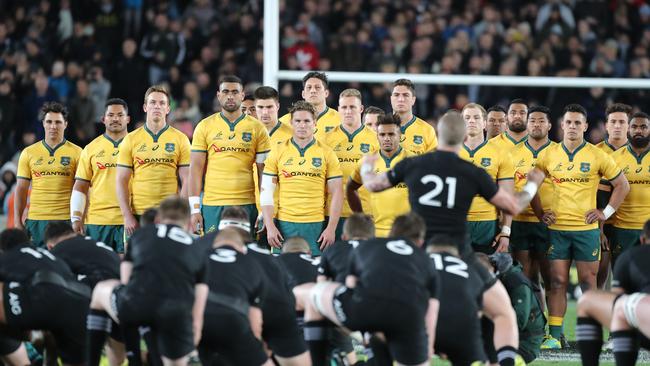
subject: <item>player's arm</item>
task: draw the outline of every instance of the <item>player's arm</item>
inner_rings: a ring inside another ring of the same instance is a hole
[[[347,184],[345,188],[346,190],[346,196],[348,203],[350,207],[353,212],[363,212],[361,201],[358,192],[358,190],[362,185],[357,182],[353,179],[349,179]]]
[[[262,312],[260,308],[256,306],[250,306],[248,314],[250,326],[253,333],[256,338],[262,340],[262,325],[263,323]]]
[[[129,282],[133,267],[133,263],[129,260],[125,260],[121,262],[120,267],[120,275],[121,283],[125,285]]]
[[[621,173],[609,182],[612,184],[612,191],[611,196],[607,205],[603,210],[597,209],[591,210],[585,214],[585,222],[588,224],[598,221],[605,221],[614,214],[629,192],[630,188],[629,183],[624,174]]]
[[[395,180],[402,180],[396,177],[401,177],[401,174],[397,174],[395,179],[391,182],[388,176],[389,171],[377,174],[374,171],[375,162],[378,160],[379,156],[376,152],[375,154],[365,156],[362,162],[360,171],[363,184],[366,189],[371,192],[379,192],[392,187],[396,184]],[[399,169],[400,165],[405,161],[402,161],[397,165],[393,171],[393,173],[401,172],[404,169]]]
[[[518,332],[516,315],[511,303],[507,292],[502,283],[498,281],[484,292],[482,299],[483,301],[483,309],[484,313],[494,324],[494,345],[497,350],[506,346],[510,346],[516,349],[518,348]]]
[[[187,166],[180,166],[177,170],[178,178],[179,176],[181,186],[179,191],[182,198],[186,198],[188,197],[187,190],[187,186],[189,174],[189,167]]]
[[[75,232],[81,235],[84,235],[84,221],[87,205],[87,198],[90,185],[90,182],[80,179],[76,179],[72,191],[70,201],[70,212],[72,225]]]
[[[203,186],[203,173],[205,168],[207,153],[203,151],[192,150],[190,154],[190,163],[187,186],[187,191],[191,212],[191,229],[196,232],[201,232],[203,228],[203,219],[200,208],[201,204],[200,196]]]
[[[435,338],[438,315],[440,304],[439,300],[434,298],[430,298],[428,302],[428,307],[425,318],[426,324],[426,329],[429,342],[429,359],[433,356],[435,342]]]
[[[274,194],[278,180],[276,176],[264,174],[263,173],[260,194],[260,205],[262,212],[264,222],[267,232],[267,238],[270,245],[277,248],[281,248],[282,241],[284,240],[279,230],[276,226],[274,220]]]
[[[343,202],[343,186],[341,177],[336,177],[327,180],[328,193],[331,198],[331,202],[329,212],[329,218],[327,226],[323,231],[318,240],[321,244],[319,249],[323,250],[330,245],[336,240],[336,228],[340,218]]]
[[[16,228],[23,230],[25,230],[23,220],[22,222],[23,213],[26,207],[29,188],[31,182],[29,179],[18,177],[15,191],[14,206],[14,223]]]
[[[194,344],[198,345],[201,337],[203,325],[205,307],[209,291],[208,285],[204,283],[195,283],[194,298],[194,302],[192,310],[193,322]]]
[[[489,200],[493,205],[502,210],[507,214],[516,215],[527,207],[536,194],[539,186],[542,184],[544,177],[544,173],[537,169],[533,169],[528,174],[528,181],[521,191],[514,194],[502,188],[498,188],[497,192]]]
[[[124,229],[127,236],[132,235],[135,230],[139,225],[132,212],[130,204],[130,196],[129,185],[132,175],[132,168],[122,166],[118,166],[117,169],[116,190],[118,201],[122,215],[124,219]]]
[[[502,230],[497,235],[494,240],[492,246],[496,246],[496,252],[508,252],[509,245],[510,241],[510,237],[512,220],[513,216],[504,212],[503,211],[501,218],[500,226]],[[509,192],[514,192],[514,181],[511,179],[502,179],[498,181],[498,186],[500,189],[504,189]]]

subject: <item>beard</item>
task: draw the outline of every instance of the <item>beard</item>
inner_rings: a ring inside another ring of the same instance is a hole
[[[518,133],[526,131],[527,126],[525,125],[527,124],[520,120],[514,120],[516,121],[508,122],[508,128],[510,131]]]
[[[234,112],[241,109],[241,106],[237,106],[235,103],[235,106],[231,107],[229,107],[224,104],[223,106],[222,104],[222,109],[230,113]]]
[[[647,147],[650,142],[650,135],[648,136],[640,136],[636,135],[638,136],[630,136],[629,139],[630,144],[635,148],[643,148]]]

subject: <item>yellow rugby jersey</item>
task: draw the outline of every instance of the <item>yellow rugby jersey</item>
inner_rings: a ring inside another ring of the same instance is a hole
[[[537,151],[530,145],[528,141],[524,141],[524,143],[516,145],[511,151],[515,170],[515,191],[518,192],[522,190],[527,181],[527,175],[529,171],[533,169],[540,153],[549,147],[558,144],[550,140]],[[553,196],[553,184],[549,177],[546,177],[538,192],[544,210],[549,210],[551,207],[551,200]],[[539,222],[531,207],[529,206],[517,216],[513,218],[513,221],[528,222]]]
[[[302,149],[291,139],[274,148],[266,160],[264,174],[277,177],[278,181],[276,188],[279,192],[278,209],[277,219],[285,221],[299,223],[324,222],[324,211],[327,180],[343,177],[337,157],[329,147],[315,139]]]
[[[460,157],[472,163],[476,166],[482,168],[497,182],[501,180],[514,179],[514,166],[511,154],[503,152],[498,145],[493,142],[486,140],[474,150],[470,150],[465,144],[459,153]],[[495,207],[483,198],[477,195],[474,198],[468,212],[467,221],[491,221],[497,219],[497,211]]]
[[[408,189],[405,183],[400,183],[394,187],[381,192],[374,193],[370,193],[371,203],[376,232],[376,237],[388,237],[390,231],[395,218],[410,211],[410,206],[408,198]],[[393,168],[398,163],[408,157],[416,155],[400,147],[398,152],[392,158],[388,158],[383,155],[381,150],[379,154],[381,158],[376,161],[374,168],[375,173],[385,172]],[[360,170],[362,164],[358,163],[350,179],[361,185],[362,183]]]
[[[328,132],[340,125],[341,121],[340,116],[337,110],[326,106],[325,110],[317,116],[317,122],[315,132],[315,137],[318,139],[322,139],[325,135]],[[291,127],[291,114],[287,113],[279,119],[279,121]]]
[[[365,154],[373,153],[379,149],[379,145],[376,135],[373,131],[362,124],[360,128],[350,134],[340,125],[333,130],[327,133],[322,141],[333,150],[338,159],[343,176],[343,186],[345,187],[349,179],[359,162]],[[348,217],[353,213],[346,198],[344,198],[341,217]],[[367,206],[369,202],[369,193],[365,190],[359,192],[362,203],[365,198]],[[328,197],[325,213],[329,213],[330,201]]]
[[[116,170],[120,145],[123,139],[116,141],[113,140],[105,134],[103,134],[92,141],[83,149],[76,172],[75,179],[83,180],[90,183],[90,189],[88,195],[88,206],[86,212],[86,216],[85,223],[93,225],[122,225],[124,221],[121,212],[116,193],[115,185],[117,175]]]
[[[120,145],[120,151],[118,155],[118,166],[127,167],[133,169],[133,174],[131,180],[131,193],[132,209],[134,214],[141,215],[149,208],[157,206],[163,199],[178,192],[177,171],[178,167],[189,166],[190,160],[190,144],[187,136],[178,130],[168,125],[154,135],[145,125],[133,131],[126,136]]]
[[[275,127],[272,128],[269,132],[270,146],[271,150],[276,146],[292,138],[293,131],[291,127],[278,121]],[[259,191],[259,183],[257,171],[257,167],[255,164],[253,167],[253,174],[255,190],[255,200],[256,206],[259,212],[261,212],[261,207],[259,204],[260,200]],[[274,191],[274,202],[275,210],[274,214],[277,214],[278,190]]]
[[[74,181],[74,176],[82,149],[78,146],[66,140],[54,147],[49,146],[42,140],[27,147],[21,152],[18,165],[17,177],[31,181],[30,207],[28,213],[28,218],[34,220],[68,220],[70,216],[70,197]]]
[[[401,131],[402,135],[400,143],[403,148],[417,155],[432,151],[436,148],[438,144],[435,130],[431,125],[417,117],[413,116],[411,120],[401,127]]]
[[[490,141],[496,144],[500,148],[504,150],[508,150],[509,151],[518,146],[522,145],[523,142],[527,141],[528,137],[527,135],[520,140],[516,140],[506,131],[490,139]]]
[[[612,158],[592,144],[584,142],[571,154],[562,143],[547,147],[538,157],[536,164],[551,180],[554,188],[551,203],[551,208],[556,216],[556,223],[548,227],[556,230],[577,231],[597,229],[599,223],[585,224],[585,214],[590,210],[596,208],[596,194],[601,177],[610,181],[616,178],[621,172]]]
[[[641,230],[645,222],[650,216],[650,150],[646,150],[643,154],[637,155],[629,145],[618,150],[610,155],[616,164],[623,172],[628,180],[630,187],[630,191],[617,211],[615,217],[614,226],[619,228]]]
[[[600,149],[604,152],[609,155],[618,150],[607,141],[607,137],[606,139],[599,143],[594,146]],[[600,185],[601,185],[600,189],[605,189],[603,190],[611,191],[611,184],[605,180],[601,180]],[[609,218],[609,219],[605,221],[605,224],[613,224],[615,220],[617,212]],[[620,148],[621,149],[627,145],[627,143]]]
[[[207,153],[207,159],[204,188],[203,204],[211,206],[242,205],[255,203],[255,183],[253,177],[253,167],[256,161],[256,154],[267,154],[270,150],[269,136],[263,124],[252,117],[243,114],[236,120],[231,122],[221,113],[216,113],[202,120],[195,129],[193,136],[192,151]]]

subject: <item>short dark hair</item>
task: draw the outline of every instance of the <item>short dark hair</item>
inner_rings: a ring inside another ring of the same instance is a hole
[[[364,119],[366,115],[371,114],[375,114],[381,116],[386,114],[385,111],[378,107],[374,106],[368,106],[368,107],[364,109],[362,116],[362,120]]]
[[[226,219],[230,219],[243,220],[247,222],[249,221],[249,216],[247,212],[243,207],[239,206],[226,206],[223,211],[220,218],[222,220]]]
[[[640,112],[635,112],[630,119],[631,120],[635,118],[648,119],[650,119],[650,117],[647,113],[639,111]]]
[[[434,234],[431,238],[427,243],[427,246],[432,247],[448,246],[455,247],[457,246],[457,240],[452,237],[451,235],[447,234],[442,234],[438,233],[440,234]]]
[[[241,85],[243,89],[243,84],[242,80],[238,77],[234,75],[226,75],[219,78],[218,88],[224,83],[237,83]]]
[[[158,208],[158,212],[160,216],[161,220],[183,221],[189,219],[190,215],[190,209],[189,204],[187,199],[184,199],[177,195],[173,195],[164,199],[160,204]]]
[[[139,222],[140,226],[143,227],[154,224],[158,213],[158,209],[156,207],[152,207],[148,209],[141,215]]]
[[[532,106],[528,111],[528,116],[535,112],[544,113],[549,121],[551,120],[551,112],[550,108],[547,107],[542,105]]]
[[[393,89],[397,86],[403,86],[407,87],[415,96],[415,88],[414,84],[410,79],[403,78],[396,80],[393,84]]]
[[[303,88],[305,87],[306,83],[309,79],[314,78],[321,80],[321,81],[326,90],[329,86],[329,82],[326,74],[322,72],[314,71],[310,71],[312,72],[309,72],[304,76],[302,80]]]
[[[622,112],[626,114],[629,119],[630,116],[632,111],[632,107],[626,104],[622,103],[614,103],[612,104],[606,108],[605,115],[606,113],[606,119],[612,113]]]
[[[29,238],[26,232],[23,230],[15,228],[9,228],[0,233],[0,251],[7,251],[17,247],[20,247],[29,245]]]
[[[524,99],[518,98],[514,98],[516,99],[511,100],[508,106],[510,108],[511,105],[516,104],[523,104],[527,106],[528,105],[526,101]]]
[[[243,100],[244,101],[253,101],[255,100],[253,96],[254,95],[249,94],[245,94]]]
[[[358,238],[367,239],[375,236],[375,228],[373,219],[369,216],[365,214],[361,213],[354,213],[346,219],[344,224],[343,229],[344,234],[349,238],[347,239]]]
[[[587,117],[587,112],[585,108],[579,104],[574,103],[570,104],[569,104],[564,107],[562,115],[566,114],[567,112],[578,113],[582,114],[586,119]]]
[[[392,237],[400,237],[408,239],[414,242],[424,239],[426,231],[426,225],[421,216],[413,212],[398,216],[394,221],[389,236]]]
[[[306,101],[301,100],[293,103],[289,109],[289,113],[293,119],[293,114],[298,111],[306,111],[311,113],[314,119],[316,119],[316,111],[314,106]]]
[[[501,112],[505,114],[507,114],[507,112],[505,108],[503,106],[499,105],[493,105],[487,109],[487,113],[494,112]]]
[[[255,100],[262,99],[262,100],[267,99],[272,99],[276,101],[277,103],[279,100],[279,94],[277,90],[272,87],[266,86],[263,86],[259,87],[255,90],[253,95]]]
[[[395,114],[386,114],[377,118],[377,125],[394,125],[401,126],[401,122],[400,118],[398,114],[394,113]]]
[[[106,109],[110,106],[114,105],[118,105],[122,106],[127,114],[128,114],[128,104],[123,99],[119,98],[110,98],[112,99],[108,99],[105,104],[105,109]]]
[[[67,108],[62,103],[56,102],[47,102],[43,104],[40,110],[40,120],[44,121],[46,113],[58,113],[62,114],[64,121],[68,122],[68,117],[69,113]]]
[[[51,240],[73,233],[75,232],[68,222],[58,221],[50,221],[46,227],[44,234],[44,242],[46,243]]]

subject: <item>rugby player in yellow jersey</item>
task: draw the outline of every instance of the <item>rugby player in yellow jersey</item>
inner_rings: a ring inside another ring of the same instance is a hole
[[[315,138],[313,133],[316,123],[316,111],[310,103],[298,101],[290,109],[293,132],[293,137],[273,149],[266,162],[261,186],[260,203],[267,232],[268,243],[275,248],[281,248],[284,239],[293,236],[301,236],[310,244],[312,255],[319,255],[324,248],[332,244],[335,239],[335,232],[339,219],[343,202],[342,181],[342,174],[337,157],[329,147]],[[329,221],[325,224],[324,208],[326,201],[326,187],[331,199]],[[279,197],[277,219],[277,227],[274,218],[274,191],[279,189]]]
[[[509,104],[507,117],[506,130],[501,134],[491,139],[496,143],[498,147],[506,151],[510,151],[515,146],[526,140],[528,135],[527,126],[528,108],[526,102],[521,99],[514,99]]]
[[[650,118],[646,113],[638,112],[632,116],[629,126],[628,135],[629,144],[613,153],[611,155],[616,163],[623,171],[630,185],[630,191],[621,204],[616,213],[613,225],[613,235],[610,243],[613,263],[625,250],[640,244],[640,238],[645,220],[650,217]]]
[[[241,109],[243,114],[250,116],[257,119],[256,109],[255,104],[254,97],[250,95],[245,95],[243,100],[241,104]]]
[[[628,144],[628,128],[629,120],[632,110],[630,106],[620,103],[615,103],[607,107],[606,112],[606,121],[605,126],[607,133],[606,139],[595,146],[609,154],[611,154]],[[613,224],[615,217],[611,217],[601,225],[601,255],[598,273],[597,282],[598,288],[603,288],[608,278],[611,255],[609,242],[613,239]],[[606,206],[611,194],[611,184],[605,180],[601,180],[597,196],[597,207],[602,209]]]
[[[120,145],[127,133],[127,126],[130,121],[127,103],[121,99],[115,98],[107,100],[105,113],[101,120],[105,126],[105,133],[96,138],[83,149],[76,172],[74,185],[70,201],[70,210],[72,225],[76,233],[89,236],[112,247],[118,253],[124,253],[124,241],[123,220],[115,189],[115,184],[117,172],[117,163]]]
[[[401,122],[401,129],[402,135],[401,146],[407,150],[417,155],[432,151],[436,148],[438,143],[436,133],[434,128],[426,122],[420,119],[413,114],[413,107],[416,101],[415,88],[414,84],[408,79],[398,79],[393,83],[393,87],[390,99],[393,112],[399,115]]]
[[[393,223],[396,217],[407,213],[411,210],[408,198],[408,189],[404,183],[401,183],[382,192],[370,193],[371,209],[375,226],[375,236],[380,237],[388,237]],[[380,158],[374,162],[374,173],[385,172],[393,168],[396,164],[404,159],[415,155],[404,149],[400,146],[401,134],[399,115],[383,115],[378,119],[377,130],[377,139],[380,147],[379,154]],[[359,161],[346,186],[346,196],[353,212],[362,212],[362,207],[357,190],[362,186],[361,167],[362,163]]]
[[[340,124],[340,116],[336,109],[327,106],[326,101],[329,94],[327,74],[320,72],[313,71],[306,74],[302,81],[303,83],[302,98],[316,109],[316,117],[315,138],[319,139],[323,138],[325,134],[336,127]],[[283,123],[292,126],[291,119],[291,114],[287,113],[279,119]]]
[[[549,317],[549,337],[542,343],[542,348],[551,349],[561,348],[559,341],[562,331],[563,318],[566,311],[566,294],[570,268],[572,260],[576,262],[579,283],[586,289],[595,289],[600,248],[599,221],[604,221],[613,215],[629,191],[629,184],[619,168],[611,157],[593,145],[584,141],[584,134],[588,127],[586,110],[581,105],[569,104],[564,109],[561,125],[563,132],[563,139],[561,143],[547,148],[539,155],[536,165],[550,177],[554,187],[550,210],[544,212],[542,220],[549,226],[549,234],[550,246],[547,252],[547,258],[550,262],[551,278],[550,291],[547,292]],[[612,195],[605,209],[601,210],[596,208],[596,195],[600,178],[608,179],[613,185]],[[533,208],[538,212],[542,210],[538,202],[532,201]]]
[[[169,93],[164,87],[156,85],[148,88],[145,94],[143,109],[146,114],[145,125],[127,134],[120,145],[120,151],[118,155],[116,186],[117,197],[124,222],[125,237],[131,236],[135,229],[139,226],[138,219],[147,209],[158,206],[162,200],[180,191],[182,196],[187,196],[186,191],[187,180],[189,172],[190,154],[189,140],[185,134],[167,124],[166,117],[170,113],[169,98]],[[182,185],[178,186],[179,177]]]
[[[458,155],[462,158],[485,170],[497,183],[499,187],[513,192],[514,167],[510,153],[499,147],[495,142],[486,140],[484,136],[486,121],[486,111],[481,105],[474,103],[469,103],[461,111],[467,127],[467,137]],[[477,196],[473,200],[467,216],[468,223],[467,227],[472,247],[475,251],[491,254],[495,252],[507,252],[509,248],[510,230],[512,216],[504,214],[502,219],[500,232],[497,236],[497,230],[499,225],[497,211],[495,207],[483,198]]]
[[[362,116],[362,121],[365,126],[376,132],[377,132],[378,122],[379,118],[385,115],[385,111],[377,107],[373,106],[369,106],[364,109]]]
[[[488,140],[501,134],[505,132],[507,120],[506,121],[507,112],[502,106],[498,105],[494,105],[487,110],[487,116],[486,137]]]
[[[191,221],[193,230],[211,232],[218,229],[222,210],[228,206],[241,206],[248,212],[252,228],[258,215],[255,203],[255,185],[253,177],[253,166],[257,165],[258,173],[263,171],[264,161],[270,149],[268,134],[263,124],[256,119],[242,113],[241,105],[244,95],[242,81],[237,76],[226,76],[220,79],[217,97],[222,107],[222,111],[203,119],[194,130],[191,155],[189,194],[189,200],[192,212]],[[202,202],[200,196],[202,190],[204,191]]]
[[[14,207],[14,221],[16,228],[26,230],[32,241],[37,247],[44,247],[43,237],[47,224],[52,221],[68,221],[70,217],[69,205],[72,188],[74,184],[74,176],[81,152],[81,148],[65,139],[64,132],[67,126],[68,110],[61,104],[56,102],[44,103],[40,111],[45,133],[44,139],[27,147],[21,152],[18,165]],[[22,215],[26,207],[30,183],[32,188],[29,197],[30,205],[26,222],[23,226]]]
[[[379,149],[376,133],[362,123],[361,116],[363,109],[361,93],[356,89],[345,89],[339,96],[339,113],[341,117],[341,124],[326,134],[322,141],[332,149],[338,158],[343,175],[343,186],[345,187],[355,168],[365,154],[374,153]],[[345,197],[341,214],[336,231],[336,239],[340,241],[343,231],[344,220],[353,213]],[[368,214],[372,214],[370,207],[370,195],[364,188],[360,193],[362,202],[366,207]],[[326,212],[328,212],[332,197],[328,196]]]
[[[513,218],[510,243],[513,256],[522,266],[524,274],[534,283],[539,284],[539,277],[540,271],[546,287],[550,284],[550,272],[546,254],[549,244],[548,227],[542,223],[530,207],[521,213]],[[527,128],[528,132],[528,139],[514,148],[511,153],[515,167],[515,191],[521,191],[527,182],[527,175],[534,167],[539,154],[547,148],[556,144],[549,140],[548,134],[552,126],[550,120],[550,110],[543,106],[536,106],[529,109]],[[542,201],[542,207],[546,210],[550,210],[550,203],[553,193],[553,184],[547,177],[538,190],[538,196]],[[540,303],[544,304],[544,298],[540,298]]]
[[[290,125],[281,123],[278,119],[279,101],[279,93],[274,88],[267,86],[261,86],[255,90],[254,95],[257,118],[265,127],[269,135],[271,148],[291,138],[293,133],[292,129]]]

